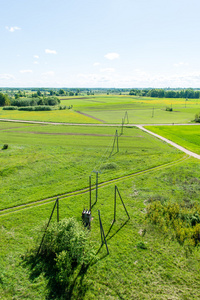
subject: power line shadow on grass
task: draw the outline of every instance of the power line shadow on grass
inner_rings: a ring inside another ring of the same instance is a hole
[[[101,257],[98,257],[98,259],[91,263],[90,266],[92,266],[99,262],[99,261],[104,259],[105,258],[110,254],[107,253],[105,254]],[[103,244],[101,244],[101,245],[96,253],[96,257],[98,255],[100,251],[103,246]]]
[[[121,227],[114,232],[109,238],[108,236],[109,234],[112,229],[113,226],[115,222],[112,222],[111,226],[110,227],[106,236],[106,239],[107,241],[113,238],[128,222],[129,220],[128,218],[121,226]]]
[[[128,219],[119,227],[121,228],[119,228],[108,238],[107,238],[112,229],[113,226],[115,222],[112,222],[112,223],[106,235],[106,237],[105,235],[107,241],[113,238],[128,222],[130,220]],[[98,260],[92,263],[91,262],[91,266],[93,266],[95,264],[100,260],[101,260],[105,258],[110,254],[107,253],[105,254],[101,257],[99,258],[98,256]],[[97,252],[96,251],[96,256],[97,256],[104,245],[106,243],[102,243],[99,248]]]
[[[109,153],[111,154],[107,157],[109,158],[113,156],[114,156],[120,152],[118,151],[114,152],[116,153]]]
[[[97,201],[96,201],[92,204],[91,209],[96,205]]]

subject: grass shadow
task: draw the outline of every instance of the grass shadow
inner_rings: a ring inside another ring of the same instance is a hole
[[[47,281],[47,285],[46,287],[48,292],[47,293],[46,299],[49,300],[55,299],[59,300],[68,299],[78,299],[82,300],[84,297],[88,288],[88,285],[84,283],[84,278],[88,270],[90,263],[86,264],[82,264],[81,266],[74,266],[74,267],[69,275],[69,280],[63,284],[61,283],[59,284],[55,279],[58,274],[55,268],[52,268],[52,264],[49,264],[48,260],[43,257],[36,255],[30,255],[24,256],[22,263],[23,267],[28,267],[30,271],[29,279],[33,282],[42,274]]]
[[[120,228],[115,231],[111,236],[107,238],[107,237],[111,231],[113,226],[115,222],[112,223],[109,229],[107,234],[106,235],[106,239],[107,241],[113,238],[128,222],[129,220],[128,218],[120,227]]]

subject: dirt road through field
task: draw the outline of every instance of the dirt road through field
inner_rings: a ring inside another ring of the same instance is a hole
[[[200,126],[200,124],[198,123],[191,123],[189,124],[144,124],[140,125],[134,124],[124,124],[125,128],[127,126],[129,127],[134,126],[162,140],[176,148],[185,153],[195,158],[200,159],[200,155],[197,154],[188,150],[185,148],[159,135],[154,133],[149,130],[145,129],[144,126],[168,126],[166,125],[171,126],[175,125],[182,126],[190,125],[192,126],[197,125],[195,126]],[[27,123],[31,124],[56,125],[76,126],[94,126],[113,127],[117,127],[115,126],[121,127],[121,124],[87,124],[67,123],[50,122],[32,121],[18,120],[6,119],[0,119],[0,121],[5,122]]]
[[[195,158],[200,159],[200,155],[197,154],[188,150],[185,148],[173,142],[172,141],[161,136],[148,130],[141,125],[135,125],[135,126],[144,131],[162,140],[178,149],[187,154]]]

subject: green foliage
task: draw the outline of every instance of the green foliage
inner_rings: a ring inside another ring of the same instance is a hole
[[[7,106],[3,107],[3,110],[18,110],[18,107],[16,106]]]
[[[28,106],[26,107],[19,107],[18,110],[21,111],[50,111],[53,109],[49,106]]]
[[[66,110],[67,107],[64,105],[62,106],[61,104],[59,107],[59,110]],[[68,108],[69,110],[69,107]]]
[[[103,164],[100,168],[102,170],[114,170],[118,168],[118,165],[116,163],[112,162],[111,163],[107,163]]]
[[[49,293],[49,297],[64,296],[68,295],[70,290],[70,285],[73,283],[74,277],[78,273],[75,271],[80,271],[87,270],[88,265],[95,256],[93,248],[89,242],[89,232],[82,227],[80,225],[75,219],[72,218],[68,219],[64,219],[58,223],[52,223],[47,229],[39,254],[38,251],[39,244],[37,242],[35,247],[24,256],[24,261],[33,268],[33,273],[37,272],[37,276],[44,273],[48,281]],[[44,232],[44,227],[41,231]]]
[[[41,99],[37,98],[33,98],[35,99],[29,98],[21,98],[16,99],[12,99],[11,101],[11,105],[14,106],[20,107],[31,106],[37,105],[37,102]]]
[[[36,95],[35,93],[36,97],[28,98],[22,98],[12,99],[11,102],[12,106],[22,107],[31,106],[39,106],[43,105],[50,106],[55,106],[59,104],[61,100],[54,96],[50,97],[39,97],[37,93]]]
[[[65,93],[64,89],[61,89],[57,92],[61,95],[65,95]]]
[[[200,204],[196,203],[190,208],[186,207],[183,203],[180,204],[168,202],[163,204],[159,201],[154,201],[147,206],[147,219],[152,223],[158,226],[164,233],[168,233],[176,238],[180,244],[194,246],[199,245],[200,239]]]
[[[137,243],[136,246],[138,249],[143,249],[143,250],[147,249],[147,247],[145,243],[141,241]]]
[[[167,106],[165,110],[168,111],[173,111],[173,108],[168,106]]]
[[[200,123],[200,113],[196,114],[195,115],[195,119],[194,120],[196,123]]]
[[[10,105],[10,101],[7,95],[2,93],[0,93],[0,106],[6,106]]]
[[[4,150],[8,149],[8,144],[4,144],[2,148],[2,150]]]

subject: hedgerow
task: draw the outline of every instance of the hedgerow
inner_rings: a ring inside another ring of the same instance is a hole
[[[21,111],[49,111],[54,110],[49,106],[28,106],[26,107],[19,107],[18,110]]]

